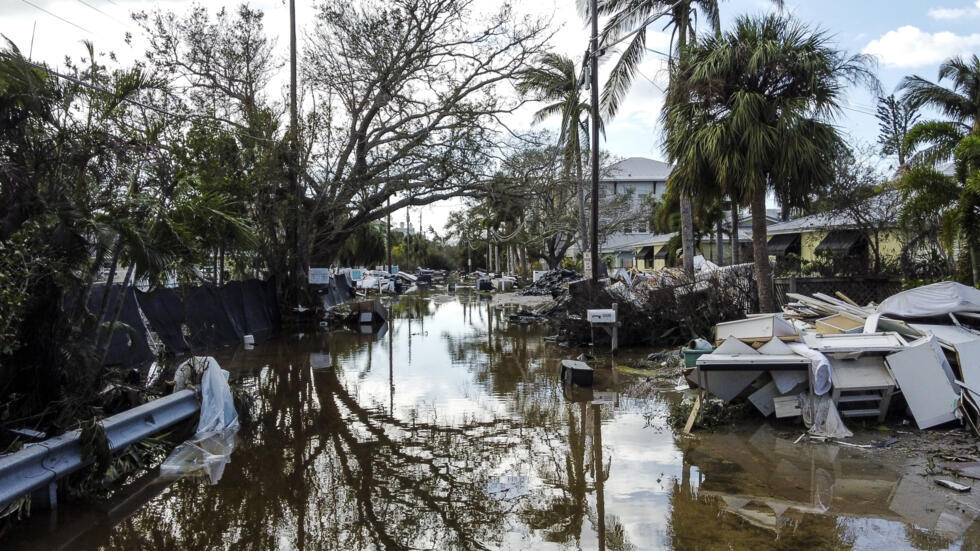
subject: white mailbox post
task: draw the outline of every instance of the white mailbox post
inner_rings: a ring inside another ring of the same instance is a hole
[[[588,309],[586,312],[586,319],[591,325],[593,332],[593,343],[594,341],[594,328],[598,326],[607,332],[611,337],[611,348],[614,353],[618,348],[618,323],[617,319],[618,303],[613,303],[611,309]]]

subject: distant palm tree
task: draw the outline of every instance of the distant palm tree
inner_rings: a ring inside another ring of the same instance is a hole
[[[580,96],[578,73],[573,60],[560,54],[546,53],[539,58],[534,66],[525,72],[517,87],[522,94],[534,94],[537,100],[549,103],[534,114],[534,122],[538,123],[555,116],[561,119],[558,145],[563,150],[565,175],[567,178],[574,168],[578,196],[580,245],[582,253],[589,250],[588,235],[586,228],[582,157],[584,151],[588,150],[588,138],[587,119],[590,109],[589,103]]]
[[[822,32],[810,30],[790,18],[776,15],[753,18],[740,16],[731,32],[692,43],[674,76],[672,88],[688,101],[667,101],[664,118],[668,131],[667,147],[677,162],[685,183],[693,186],[700,182],[719,182],[728,187],[735,182],[751,206],[754,261],[761,311],[771,311],[775,308],[771,267],[768,260],[766,222],[766,194],[770,190],[796,204],[806,204],[809,191],[833,178],[831,157],[842,142],[830,119],[838,113],[846,85],[859,82],[878,83],[869,70],[870,60],[864,56],[846,57],[831,47],[829,38]]]
[[[672,46],[676,44],[676,51],[672,48],[670,55],[672,60],[683,61],[688,44],[695,36],[696,17],[699,13],[710,24],[716,36],[721,35],[719,0],[609,0],[600,4],[599,12],[610,16],[603,33],[608,43],[635,32],[612,69],[602,96],[605,118],[615,116],[631,87],[639,66],[648,50],[646,46],[646,28],[655,21],[667,20],[666,26],[672,29]],[[683,246],[685,272],[693,277],[694,237],[694,226],[690,190],[694,186],[684,186],[687,191],[680,195],[681,231]],[[772,0],[773,4],[782,9],[784,0]],[[673,182],[679,182],[680,177],[674,177]]]

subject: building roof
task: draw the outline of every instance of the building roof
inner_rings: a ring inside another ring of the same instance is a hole
[[[814,214],[787,221],[769,225],[766,234],[771,235],[812,231],[853,228],[858,225],[853,216],[845,210]],[[880,219],[890,218],[893,223],[897,224],[898,205],[901,200],[899,192],[895,190],[891,190],[872,197],[865,202],[863,207]]]
[[[642,157],[631,157],[614,164],[607,169],[601,180],[606,181],[626,182],[633,181],[666,181],[672,169],[669,164],[659,161]]]

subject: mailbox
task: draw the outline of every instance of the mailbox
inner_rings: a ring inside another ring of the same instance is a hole
[[[616,311],[612,309],[589,309],[587,312],[587,321],[590,323],[594,323],[611,324],[616,323]]]

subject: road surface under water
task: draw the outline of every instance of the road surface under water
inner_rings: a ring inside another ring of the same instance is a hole
[[[196,477],[164,482],[151,473],[103,505],[74,504],[53,515],[39,513],[0,543],[6,549],[194,550],[521,549],[679,550],[778,549],[966,549],[980,542],[976,514],[950,503],[923,478],[871,459],[867,451],[824,445],[794,445],[782,431],[756,421],[736,430],[679,438],[667,426],[667,410],[677,392],[637,392],[639,379],[601,368],[594,389],[571,392],[558,384],[560,360],[571,352],[544,341],[547,327],[509,324],[505,313],[476,296],[403,297],[392,305],[392,322],[377,335],[348,332],[287,334],[249,350],[221,350],[214,355],[250,395],[250,411],[231,461],[215,485]]]

